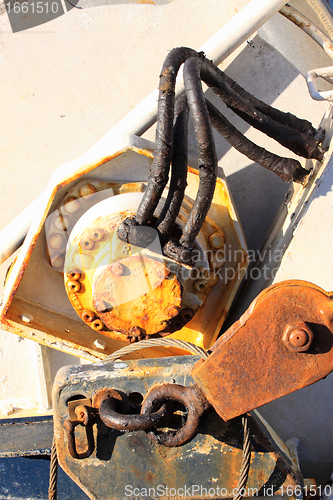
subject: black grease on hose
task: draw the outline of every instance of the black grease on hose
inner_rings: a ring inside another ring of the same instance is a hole
[[[324,152],[318,139],[317,131],[308,121],[278,110],[264,103],[247,92],[200,53],[184,46],[172,50],[165,60],[160,77],[156,138],[156,147],[147,187],[135,217],[124,219],[118,230],[118,236],[123,240],[136,245],[146,247],[155,239],[152,226],[154,212],[169,178],[170,164],[172,160],[172,172],[168,197],[160,215],[156,226],[165,254],[180,262],[191,264],[191,251],[210,207],[215,188],[217,172],[217,160],[211,125],[233,146],[252,160],[273,172],[286,182],[294,181],[305,184],[310,172],[305,170],[297,160],[277,156],[251,142],[232,126],[212,104],[206,103],[201,84],[202,79],[223,100],[225,104],[248,123],[300,156],[322,160]],[[190,109],[197,141],[199,154],[199,189],[191,211],[180,236],[175,222],[183,200],[186,185],[187,165],[187,119],[188,113],[186,100]],[[180,99],[176,112],[176,120],[173,128],[175,100],[175,84],[178,71],[183,62],[186,95]]]

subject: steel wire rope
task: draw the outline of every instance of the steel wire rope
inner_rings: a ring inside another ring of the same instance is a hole
[[[56,500],[57,498],[57,488],[58,466],[58,462],[56,446],[55,439],[53,438],[51,450],[50,465],[49,485],[48,492],[48,500]]]
[[[243,453],[242,464],[241,468],[240,475],[237,487],[237,491],[232,500],[240,500],[244,495],[244,489],[246,485],[249,474],[250,465],[251,457],[251,436],[249,424],[247,415],[242,416],[243,434]]]
[[[204,359],[206,359],[209,357],[209,353],[204,349],[191,343],[178,339],[167,339],[163,338],[159,339],[144,340],[124,347],[116,351],[102,360],[103,363],[106,362],[114,361],[126,355],[138,350],[146,348],[159,346],[172,347],[177,347],[184,350],[188,351],[200,356]]]

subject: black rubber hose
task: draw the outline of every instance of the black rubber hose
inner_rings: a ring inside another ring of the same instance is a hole
[[[150,230],[149,226],[142,230],[151,220],[159,200],[168,180],[172,151],[172,134],[176,78],[180,65],[190,58],[201,62],[200,64],[190,63],[189,67],[198,80],[191,89],[192,76],[188,79],[187,92],[191,97],[191,112],[194,120],[199,148],[200,165],[200,184],[198,194],[180,240],[181,245],[176,244],[176,254],[186,250],[186,259],[207,213],[213,196],[216,177],[216,155],[207,108],[203,96],[200,79],[201,77],[225,103],[246,121],[297,154],[304,157],[322,159],[324,153],[313,136],[315,130],[306,120],[302,120],[274,109],[253,97],[222,72],[210,61],[204,58],[203,54],[185,47],[172,49],[165,61],[160,76],[156,139],[156,148],[147,187],[135,217],[125,219],[119,228],[118,235],[121,239],[142,246],[147,246],[155,236]],[[275,163],[270,163],[271,157],[264,158],[262,151],[260,160],[281,173],[286,165]],[[174,199],[171,192],[170,200],[174,200],[178,207],[182,186]],[[303,180],[303,172],[294,164],[296,170],[295,179],[299,172]],[[291,126],[286,126],[282,121],[286,121]],[[174,219],[176,208],[171,214]],[[286,169],[290,168],[290,162]]]
[[[275,173],[281,179],[286,182],[294,181],[303,184],[310,172],[301,166],[300,162],[294,159],[281,157],[268,151],[254,143],[238,131],[220,112],[212,103],[206,100],[206,103],[211,121],[212,125],[227,142],[241,153],[247,156],[247,157],[261,166]]]
[[[324,153],[315,139],[304,134],[292,128],[275,121],[271,117],[266,115],[254,107],[244,99],[233,89],[227,83],[224,73],[217,68],[211,61],[205,59],[202,67],[201,78],[226,104],[229,107],[245,121],[257,129],[261,131],[298,155],[307,158],[314,158],[322,161]]]
[[[146,226],[151,220],[157,205],[168,180],[171,159],[172,157],[172,135],[173,125],[176,78],[180,67],[189,57],[204,57],[202,53],[199,53],[192,49],[184,47],[180,47],[172,50],[168,55],[163,64],[159,82],[159,93],[157,117],[156,144],[153,161],[150,170],[147,188],[140,203],[135,217],[128,217],[121,223],[118,229],[118,237],[122,240],[137,245],[145,247],[149,245],[155,237],[155,236],[148,226],[143,232],[142,228]]]
[[[157,224],[157,229],[160,235],[162,244],[171,236],[184,196],[185,189],[187,184],[188,146],[188,120],[189,110],[185,94],[176,101],[175,112],[176,119],[173,129],[172,167],[170,185],[167,198],[159,217]]]
[[[148,185],[141,202],[136,215],[136,222],[141,225],[146,224],[152,216],[168,180],[169,171],[172,154],[172,136],[174,112],[175,90],[175,85],[176,79],[180,66],[190,57],[200,57],[199,53],[190,48],[182,47],[171,50],[164,62],[160,76],[158,108],[157,117],[156,146],[153,163],[152,164],[148,181]]]
[[[310,122],[304,119],[301,119],[294,115],[288,112],[287,113],[277,109],[261,101],[248,92],[221,70],[219,68],[219,73],[222,74],[226,82],[243,100],[247,101],[255,108],[274,120],[293,129],[312,137],[316,135],[317,131]]]
[[[205,61],[197,58],[189,58],[184,65],[184,81],[187,99],[194,127],[198,147],[199,173],[200,182],[196,198],[187,220],[183,228],[182,235],[179,242],[185,248],[192,249],[196,237],[199,232],[209,210],[214,193],[217,174],[217,159],[212,129],[201,83],[200,74]]]

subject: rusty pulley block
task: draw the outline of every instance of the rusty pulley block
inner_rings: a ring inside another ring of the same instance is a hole
[[[204,362],[199,361],[192,371],[192,376],[222,419],[227,420],[316,382],[330,374],[333,369],[333,295],[310,283],[294,280],[279,283],[270,287],[258,296],[246,312],[213,346],[209,358]]]

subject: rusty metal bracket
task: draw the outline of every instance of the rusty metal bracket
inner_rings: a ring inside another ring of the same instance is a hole
[[[159,485],[168,485],[168,490],[163,486],[163,499],[175,498],[171,489],[186,488],[188,500],[198,500],[213,495],[204,493],[210,489],[216,492],[215,498],[233,498],[243,459],[243,431],[240,417],[225,423],[211,407],[204,411],[200,419],[198,431],[191,440],[181,446],[171,447],[152,442],[145,431],[121,431],[107,427],[102,421],[93,426],[95,448],[88,460],[79,460],[70,455],[63,425],[68,416],[69,401],[87,398],[97,405],[94,396],[107,387],[117,387],[117,392],[125,393],[131,405],[142,396],[144,405],[149,403],[148,394],[152,392],[152,400],[156,399],[155,387],[184,386],[189,392],[189,400],[193,396],[191,370],[198,357],[190,356],[179,356],[166,358],[120,361],[68,367],[58,372],[53,391],[55,438],[59,461],[62,468],[92,499],[107,500],[123,500],[127,495],[135,499],[137,489],[150,488],[150,497],[157,498]],[[260,430],[253,417],[248,416],[252,434],[251,443],[251,463],[246,488],[247,496],[264,495],[268,488],[278,494],[288,491],[301,490],[302,478],[286,447],[280,447],[263,422]],[[76,444],[78,452],[86,450],[86,435],[84,427],[78,426],[76,432]],[[168,422],[166,427],[174,429],[182,418],[183,408],[176,410],[177,421]],[[120,407],[118,411],[128,411]]]
[[[306,386],[310,385],[327,376],[333,369],[333,292],[328,293],[315,285],[303,281],[291,280],[274,285],[265,290],[258,296],[245,313],[212,347],[212,353],[206,361],[199,361],[193,368],[192,376],[216,411],[224,420],[228,420]]]
[[[93,431],[93,426],[96,421],[96,417],[91,408],[91,402],[87,399],[74,401],[69,402],[68,407],[70,418],[65,419],[63,426],[66,433],[68,446],[68,450],[71,456],[76,459],[81,459],[88,458],[94,452],[95,446]],[[87,448],[84,452],[80,453],[77,450],[75,436],[75,428],[79,425],[84,426],[86,431]]]

